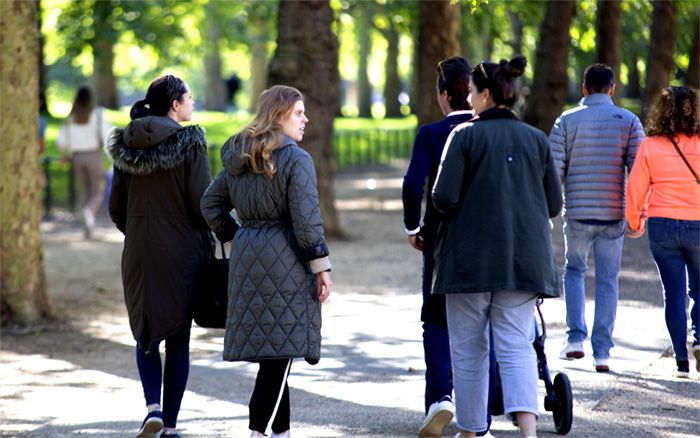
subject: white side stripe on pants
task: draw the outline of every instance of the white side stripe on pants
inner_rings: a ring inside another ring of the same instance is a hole
[[[265,432],[266,437],[271,435],[271,430],[272,424],[275,418],[283,395],[284,389],[291,367],[292,359],[290,358],[287,365],[281,384],[276,403],[271,416],[268,422]]]

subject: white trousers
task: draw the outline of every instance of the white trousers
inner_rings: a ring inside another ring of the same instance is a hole
[[[465,431],[476,432],[486,430],[489,376],[489,322],[493,331],[493,340],[501,378],[505,413],[526,412],[539,416],[537,399],[538,391],[538,376],[536,354],[532,345],[535,335],[534,308],[537,299],[535,293],[515,291],[501,291],[493,293],[478,293],[446,294],[447,318],[451,352],[458,428]]]

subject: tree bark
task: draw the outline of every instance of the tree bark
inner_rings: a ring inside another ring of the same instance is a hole
[[[460,8],[458,4],[453,5],[449,0],[441,0],[439,1],[422,1],[419,5],[419,14],[417,48],[417,79],[415,83],[419,86],[413,91],[416,99],[416,109],[419,126],[441,119],[443,115],[436,100],[436,67],[439,61],[447,57],[460,55],[460,29],[461,19]]]
[[[204,63],[206,80],[204,95],[204,108],[213,111],[224,111],[226,108],[226,87],[222,75],[222,66],[220,48],[220,32],[217,20],[217,3],[211,2],[205,5],[205,14],[207,18],[205,25],[206,38]]]
[[[335,197],[333,185],[336,171],[336,164],[333,146],[333,130],[334,116],[339,103],[338,40],[332,30],[334,15],[328,0],[320,1],[315,0],[293,1],[283,0],[279,2],[277,47],[269,68],[268,85],[283,84],[295,87],[303,93],[306,110],[310,120],[306,128],[302,145],[313,156],[316,167],[319,192],[319,202],[323,218],[326,237],[340,237],[342,233],[335,204]]]
[[[669,85],[672,73],[675,66],[673,58],[673,49],[675,33],[675,6],[672,1],[663,0],[653,2],[652,23],[646,71],[646,82],[642,102],[642,120],[646,120],[646,116],[656,97],[664,87]]]
[[[547,133],[551,130],[554,121],[561,111],[565,102],[567,90],[567,65],[569,42],[569,29],[576,10],[576,1],[553,1],[548,3],[539,33],[540,39],[536,52],[535,68],[531,90],[531,94],[526,104],[523,116],[523,120]]]
[[[613,98],[617,105],[621,102],[623,87],[620,79],[621,49],[621,31],[622,3],[618,0],[598,0],[598,11],[596,19],[597,55],[597,62],[604,63],[612,68],[616,85],[615,93]]]
[[[371,38],[369,25],[371,18],[368,8],[359,8],[356,20],[357,25],[356,29],[358,41],[358,48],[359,52],[358,57],[358,103],[359,117],[371,118],[372,114],[371,110],[372,106],[372,90],[368,74],[368,63],[370,52]]]
[[[692,87],[697,89],[700,88],[700,18],[696,18],[694,25],[694,36],[690,56],[688,69],[686,73],[684,82],[686,86]]]
[[[4,108],[11,107],[11,111],[5,111],[0,119],[0,129],[3,133],[4,143],[0,153],[0,175],[1,179],[0,200],[1,216],[0,231],[0,318],[3,324],[12,323],[25,325],[52,314],[46,287],[43,257],[43,248],[40,230],[41,212],[41,185],[39,160],[37,95],[39,90],[37,57],[39,49],[39,38],[36,25],[37,3],[18,0],[0,2],[1,75],[0,88]]]
[[[638,56],[635,48],[630,49],[629,57],[630,57],[628,65],[629,72],[628,75],[628,84],[625,90],[625,96],[631,98],[641,98],[641,94],[640,75],[639,70],[637,65],[638,61]]]
[[[386,110],[385,117],[402,117],[401,108],[398,98],[401,91],[401,81],[398,72],[399,40],[399,33],[391,23],[384,34],[388,44],[385,65],[385,83],[384,90],[385,106]]]
[[[513,35],[511,41],[508,43],[511,47],[513,52],[513,56],[523,53],[522,41],[523,41],[524,26],[519,14],[510,4],[507,9]]]
[[[266,84],[268,53],[268,41],[270,37],[270,30],[268,24],[268,20],[264,19],[260,19],[256,21],[256,33],[251,42],[251,89],[250,112],[255,113],[257,109],[257,101],[259,96],[265,88]]]
[[[118,108],[118,101],[116,79],[113,70],[114,55],[113,48],[117,38],[116,31],[113,29],[111,17],[113,5],[107,1],[96,1],[94,5],[93,14],[93,27],[95,34],[92,47],[93,52],[94,72],[93,70],[95,91],[97,104],[104,107],[114,109]]]

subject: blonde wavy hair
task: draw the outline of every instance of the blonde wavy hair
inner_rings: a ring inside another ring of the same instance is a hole
[[[663,89],[656,101],[647,119],[646,132],[648,136],[660,136],[671,137],[677,134],[684,134],[688,136],[692,136],[700,134],[700,94],[697,90],[687,87],[678,87],[673,86]]]
[[[292,86],[276,85],[262,92],[258,100],[258,109],[254,120],[241,132],[245,140],[249,141],[249,146],[242,154],[247,157],[249,167],[254,173],[264,174],[271,177],[276,173],[276,168],[272,158],[272,153],[280,147],[283,143],[284,134],[282,130],[281,120],[289,116],[294,107],[295,103],[303,98],[301,92]]]

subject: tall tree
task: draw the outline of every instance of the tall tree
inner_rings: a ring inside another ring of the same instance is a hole
[[[206,80],[204,94],[204,108],[213,111],[223,111],[226,107],[226,89],[222,74],[221,47],[221,36],[219,18],[219,2],[210,1],[204,5],[205,24],[205,50],[204,63]]]
[[[418,122],[419,126],[428,123],[441,119],[443,115],[436,100],[435,94],[436,67],[438,62],[443,59],[452,56],[460,55],[460,29],[461,17],[459,4],[452,4],[449,0],[429,1],[419,3],[418,32],[416,55],[416,76],[414,92]]]
[[[576,10],[576,2],[570,1],[555,1],[547,3],[545,13],[539,33],[540,39],[537,47],[533,81],[531,89],[531,94],[526,105],[523,116],[524,121],[546,132],[550,131],[553,123],[564,105],[567,91],[567,65],[569,42],[569,29]]]
[[[615,91],[614,100],[619,104],[622,94],[622,84],[620,80],[621,48],[621,39],[620,41],[622,11],[621,2],[614,0],[598,0],[598,10],[596,18],[597,62],[606,64],[612,68],[617,85]]]
[[[114,46],[118,39],[118,34],[114,27],[112,11],[115,6],[109,1],[95,1],[93,9],[94,36],[93,43],[94,77],[94,83],[96,92],[97,104],[109,108],[118,108],[118,103],[116,79],[113,71],[114,57]]]
[[[356,33],[358,48],[358,71],[357,75],[358,99],[358,104],[359,116],[368,118],[372,116],[371,110],[372,106],[372,87],[369,80],[368,65],[371,47],[371,36],[370,27],[372,11],[372,4],[368,2],[361,2],[356,9],[356,15],[355,19],[356,27]]]
[[[41,209],[40,195],[41,191],[39,175],[38,114],[37,97],[39,89],[39,69],[36,61],[39,50],[39,37],[36,26],[37,14],[37,3],[33,1],[5,0],[0,3],[1,79],[0,92],[5,110],[11,106],[11,111],[5,111],[0,119],[0,129],[3,133],[4,143],[0,154],[0,217],[0,291],[0,318],[4,324],[12,322],[26,324],[51,315],[51,309],[46,289],[42,241],[40,231]]]
[[[334,204],[335,198],[333,185],[336,169],[336,165],[333,147],[333,122],[339,102],[338,41],[332,30],[334,15],[328,0],[307,0],[299,1],[281,0],[279,4],[277,28],[277,46],[269,68],[268,85],[284,84],[296,87],[304,94],[305,105],[310,121],[307,126],[303,145],[315,160],[319,192],[319,202],[324,221],[326,236],[334,237],[342,235],[337,212]]]
[[[696,16],[694,23],[694,34],[691,49],[688,69],[686,73],[684,82],[687,87],[700,88],[700,17]]]
[[[668,0],[658,0],[653,3],[652,23],[649,48],[646,67],[646,82],[643,95],[642,108],[642,120],[646,120],[646,115],[657,95],[663,88],[669,85],[675,65],[673,57],[674,50],[675,24],[675,6],[673,2]]]

